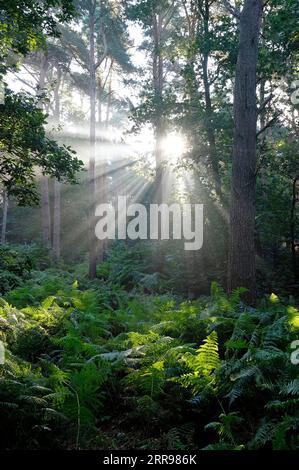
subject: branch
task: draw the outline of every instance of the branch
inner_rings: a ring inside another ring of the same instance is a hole
[[[276,122],[278,118],[281,113],[280,113],[276,115],[269,121],[268,122],[265,126],[258,131],[256,135],[257,138],[263,133]]]
[[[161,28],[163,33],[171,20],[175,11],[175,0],[173,0],[171,4],[164,15],[162,15],[162,21]],[[165,22],[163,25],[163,21],[165,20]]]
[[[20,76],[16,74],[15,77],[16,75],[17,80],[19,80],[19,81],[33,90],[36,91],[36,87],[32,85],[25,80],[20,77]]]
[[[97,61],[95,65],[95,69],[97,69],[102,63],[105,59],[107,55],[107,51],[108,51],[106,35],[104,31],[103,31],[101,35],[102,35],[104,47],[104,50],[102,55],[98,61]]]
[[[222,0],[223,4],[227,11],[233,15],[233,16],[239,20],[240,18],[240,14],[241,14],[239,9],[238,9],[232,5],[231,4],[229,0]]]
[[[89,69],[88,65],[84,62],[84,58],[83,61],[79,56],[77,52],[75,47],[69,42],[62,39],[61,40],[61,44],[67,48],[71,54],[74,60],[85,70],[89,70]]]
[[[102,88],[104,90],[108,81],[109,76],[111,72],[112,68],[114,64],[114,60],[111,60],[110,65],[108,71],[108,73],[106,75]]]
[[[260,114],[264,111],[268,103],[273,99],[274,95],[271,93],[267,99],[263,102],[259,108],[258,107],[257,113]]]
[[[191,37],[192,26],[190,16],[188,12],[188,10],[186,4],[186,0],[182,0],[182,2],[186,18],[188,23],[189,31],[189,36]]]
[[[219,74],[221,70],[222,65],[224,64],[227,59],[225,56],[224,58],[220,60],[217,66],[217,68],[212,79],[210,79],[208,84],[209,86],[213,85],[215,81],[216,81],[219,76]]]
[[[39,78],[38,80],[38,75],[37,73],[35,74],[28,69],[27,66],[26,67],[23,63],[22,65],[23,67],[30,76],[37,82],[38,82]]]

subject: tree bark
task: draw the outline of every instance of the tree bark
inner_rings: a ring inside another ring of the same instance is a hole
[[[41,191],[42,195],[41,200],[42,229],[43,236],[43,240],[45,244],[48,248],[51,248],[51,219],[50,212],[49,189],[48,178],[46,175],[42,175],[41,182]],[[48,59],[46,54],[42,53],[39,78],[38,89],[37,93],[41,100],[39,104],[40,108],[43,108],[42,94],[43,96],[46,80],[46,75],[48,68]]]
[[[54,184],[54,196],[53,229],[53,248],[54,256],[59,260],[61,253],[61,186],[59,181],[55,179]],[[61,75],[61,71],[59,66],[57,66],[57,80],[56,85],[54,91],[54,115],[55,123],[59,125],[60,119],[60,95]]]
[[[45,245],[49,248],[51,248],[51,221],[50,210],[49,191],[49,187],[48,178],[46,175],[42,175],[41,184],[41,189],[42,195],[41,199],[42,211],[42,220],[43,238]]]
[[[154,123],[155,145],[156,174],[155,187],[155,202],[160,203],[164,203],[166,198],[165,183],[165,170],[163,162],[163,139],[165,136],[163,113],[163,96],[164,74],[164,62],[161,49],[162,45],[163,22],[161,14],[153,12],[153,38],[154,42],[153,61],[153,82],[155,102],[156,112],[156,118]]]
[[[110,75],[109,79],[108,94],[107,106],[106,119],[106,129],[108,129],[110,117],[111,104],[112,100],[112,81],[113,69],[111,65],[109,75]]]
[[[205,108],[205,125],[207,134],[207,138],[209,146],[209,153],[211,169],[215,187],[215,191],[220,200],[222,199],[221,183],[217,153],[215,133],[213,126],[213,111],[211,97],[210,84],[208,70],[208,64],[210,52],[206,47],[202,59],[203,82],[204,86]],[[203,10],[203,18],[204,36],[206,41],[209,41],[210,2],[211,1],[205,0]]]
[[[230,223],[230,239],[228,285],[229,291],[239,287],[244,287],[248,289],[245,299],[253,305],[256,301],[256,275],[255,252],[255,208],[256,186],[256,135],[257,117],[256,94],[256,83],[259,35],[262,15],[262,0],[245,0],[243,9],[240,16],[239,51],[236,69],[234,95],[234,136],[232,164],[231,200]]]
[[[298,174],[294,180],[293,179],[292,190],[292,197],[291,220],[291,224],[290,228],[291,238],[292,265],[294,281],[296,283],[298,280],[297,256],[296,250],[298,245],[296,242],[296,205],[298,200],[297,197],[297,185],[299,180],[299,176]]]
[[[55,179],[54,184],[54,204],[53,227],[53,251],[56,259],[59,259],[61,254],[61,242],[60,244],[61,238],[61,186],[59,181]]]
[[[98,120],[99,128],[101,128],[102,120],[102,100],[103,90],[102,85],[101,78],[98,79],[97,93],[97,97],[98,113]]]
[[[4,245],[6,242],[7,221],[8,207],[8,196],[6,190],[3,190],[3,199],[2,212],[3,210],[2,219],[1,239],[1,245]]]
[[[90,197],[89,204],[89,277],[93,280],[96,276],[97,252],[97,241],[95,233],[95,217],[96,195],[95,172],[95,155],[96,151],[95,147],[96,137],[96,74],[95,51],[95,2],[93,1],[90,8],[89,21],[89,64],[90,82],[89,86],[90,98],[90,145],[89,168],[89,195]]]
[[[99,167],[99,195],[101,203],[107,203],[108,199],[108,181],[107,174],[108,168],[106,155],[104,153],[101,156]],[[112,100],[112,94],[113,92],[112,87],[113,65],[113,60],[111,62],[109,69],[106,82],[109,78],[108,93],[108,97],[106,114],[105,125],[105,131],[108,132]],[[101,260],[103,260],[109,244],[109,240],[103,240],[100,244],[100,254]]]
[[[97,195],[97,186],[96,182],[97,178],[95,161],[96,153],[96,113],[97,81],[96,72],[103,62],[107,57],[107,44],[103,21],[104,21],[103,12],[104,1],[100,0],[100,9],[99,16],[96,12],[97,0],[91,0],[89,10],[89,68],[90,80],[89,84],[90,100],[90,147],[89,170],[89,196],[90,194],[88,221],[89,241],[89,277],[93,280],[96,276],[96,272],[97,260],[103,261],[103,244],[98,242],[95,232],[96,219],[95,214]],[[99,33],[98,37],[102,38],[104,49],[102,54],[96,58],[96,31],[95,27],[97,22],[99,23]]]

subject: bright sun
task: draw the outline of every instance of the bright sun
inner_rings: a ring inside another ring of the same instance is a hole
[[[165,138],[162,145],[163,147],[163,152],[165,156],[166,157],[172,161],[177,163],[177,161],[186,150],[186,141],[184,137],[180,134],[176,133],[169,133]]]

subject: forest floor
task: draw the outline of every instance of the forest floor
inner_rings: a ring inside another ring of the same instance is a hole
[[[120,262],[113,256],[98,269],[98,279],[91,282],[85,276],[86,264],[71,267],[47,267],[45,262],[42,269],[25,269],[28,253],[14,252],[6,248],[7,264],[1,278],[3,295],[0,299],[0,334],[6,350],[6,361],[0,368],[1,448],[82,449],[299,449],[299,368],[292,358],[294,341],[298,339],[299,315],[295,305],[286,305],[274,294],[266,296],[256,309],[246,306],[240,299],[242,289],[227,296],[219,285],[213,282],[210,296],[203,296],[192,301],[185,300],[171,292],[155,292],[142,282],[145,275],[129,253]],[[9,278],[11,283],[21,280],[13,289],[7,283]]]

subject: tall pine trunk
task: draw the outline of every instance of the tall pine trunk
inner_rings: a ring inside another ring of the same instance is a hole
[[[262,0],[245,0],[239,23],[240,32],[238,57],[236,69],[234,95],[234,136],[232,164],[231,202],[228,288],[230,292],[233,288],[244,287],[248,289],[245,299],[253,305],[256,301],[256,274],[255,251],[255,227],[256,171],[256,130],[257,122],[256,83],[259,37],[262,15]]]
[[[89,83],[90,103],[90,146],[89,169],[89,209],[88,220],[89,242],[89,277],[93,280],[96,276],[96,272],[97,260],[101,261],[103,258],[103,243],[98,243],[95,232],[95,228],[96,222],[95,213],[97,197],[96,170],[95,160],[96,154],[96,116],[97,94],[97,81],[96,72],[107,56],[107,49],[106,34],[104,28],[104,18],[103,14],[104,2],[100,0],[100,13],[96,15],[96,0],[91,0],[89,8],[89,69],[90,79]],[[99,23],[100,32],[99,36],[103,39],[104,52],[96,59],[96,23]],[[99,107],[99,119],[101,119],[101,110]]]
[[[59,260],[61,253],[61,185],[59,181],[55,179],[54,184],[54,197],[53,220],[53,248],[54,256]],[[55,124],[59,125],[60,119],[60,95],[61,75],[61,71],[59,65],[57,67],[57,80],[56,85],[54,91],[54,114]]]
[[[6,190],[3,190],[2,197],[3,197],[2,210],[2,219],[1,238],[1,243],[3,246],[6,242],[7,221],[8,207],[8,196]]]
[[[50,211],[49,188],[49,183],[47,175],[42,175],[41,184],[41,189],[42,197],[41,195],[42,217],[42,222],[43,240],[46,247],[51,248],[51,220]]]
[[[99,129],[101,129],[102,119],[102,99],[103,91],[102,87],[101,78],[98,79],[97,93],[97,97],[98,113],[98,119]]]
[[[166,195],[165,180],[165,170],[163,162],[163,141],[165,134],[163,112],[163,95],[164,73],[164,62],[161,49],[162,45],[162,35],[163,31],[162,20],[162,15],[160,14],[154,14],[153,19],[153,37],[154,41],[153,62],[153,83],[155,99],[156,112],[156,116],[154,124],[155,142],[156,177],[155,178],[155,202],[160,203],[165,202]]]
[[[90,101],[90,145],[89,168],[89,215],[88,220],[89,238],[89,277],[93,280],[96,276],[97,252],[97,241],[95,233],[95,217],[96,195],[95,172],[96,136],[96,74],[95,51],[95,2],[92,2],[89,17],[89,65],[90,81],[89,85]]]
[[[49,248],[51,247],[51,218],[50,211],[49,188],[48,178],[46,175],[42,175],[41,180],[41,205],[42,227],[42,231],[44,244]],[[40,66],[40,71],[38,87],[38,95],[41,99],[39,104],[40,108],[43,108],[43,102],[42,98],[46,82],[46,75],[48,68],[48,59],[46,54],[42,53],[41,61]]]
[[[107,179],[108,165],[107,158],[104,151],[99,161],[99,193],[100,203],[108,203],[108,177]],[[105,124],[105,130],[107,134],[109,126],[113,90],[112,89],[113,65],[113,61],[112,59],[108,74],[107,81],[109,78],[108,91],[108,97],[106,113]],[[100,246],[100,261],[103,260],[109,244],[109,240],[105,240],[101,241]]]
[[[106,116],[106,130],[108,130],[110,117],[111,104],[112,100],[112,85],[113,67],[113,62],[110,68],[109,76],[108,95],[107,107]]]
[[[54,206],[53,211],[54,209],[53,220],[53,251],[56,259],[59,259],[61,254],[61,185],[59,181],[55,179],[54,184]]]
[[[210,84],[208,69],[210,52],[207,47],[203,54],[202,61],[203,83],[204,87],[205,109],[205,125],[207,134],[207,138],[209,146],[209,158],[215,187],[215,191],[220,200],[222,200],[221,181],[219,171],[219,167],[216,144],[216,140],[213,119],[213,110],[211,96],[211,82]],[[209,27],[211,2],[205,0],[202,10],[203,19],[204,37],[208,43],[210,35]]]
[[[290,228],[291,242],[292,262],[293,274],[294,282],[297,283],[298,279],[297,255],[297,249],[298,245],[296,242],[296,205],[298,201],[298,197],[297,195],[298,189],[299,175],[297,175],[293,181],[292,186],[292,198],[291,219]]]

